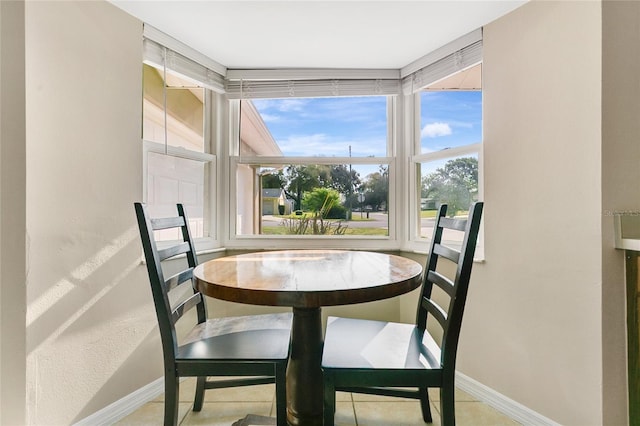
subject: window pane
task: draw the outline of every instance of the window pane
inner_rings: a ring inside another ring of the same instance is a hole
[[[143,139],[159,143],[165,144],[165,119],[166,121],[166,138],[169,145],[204,153],[204,89],[167,71],[166,80],[166,118],[165,109],[163,71],[144,64],[144,72]]]
[[[420,93],[420,108],[421,114],[420,141],[421,153],[429,153],[482,142],[482,91],[442,91],[424,91]]]
[[[383,157],[387,156],[387,98],[383,96],[362,97],[297,98],[285,99],[260,99],[251,101],[245,100],[241,101],[240,148],[241,155],[315,157]]]
[[[265,166],[240,164],[237,169],[238,197],[237,231],[241,235],[349,235],[388,236],[388,165],[308,164],[292,164],[276,166]]]
[[[470,204],[478,199],[478,154],[470,154],[465,156],[418,164],[418,176],[420,176],[420,236],[430,238],[433,232],[434,220],[437,210],[441,204],[448,204],[447,215],[451,217],[459,215],[467,215]],[[446,233],[443,238],[447,239]]]
[[[281,164],[239,164],[236,171],[237,187],[237,234],[242,235],[327,235],[332,236],[355,235],[388,236],[388,165],[373,161],[369,164],[348,164],[348,157],[365,158],[388,157],[387,96],[362,97],[299,98],[242,100],[240,104],[240,156],[282,157]],[[336,157],[335,163],[319,164],[299,160],[295,165],[286,157]]]
[[[205,163],[197,161],[151,152],[147,153],[147,206],[151,217],[171,217],[176,215],[176,204],[181,203],[185,206],[189,220],[190,228],[193,238],[205,237],[204,220],[204,199]],[[160,240],[173,240],[181,238],[178,230],[157,231],[156,238]]]
[[[143,78],[144,101],[143,106],[143,139],[149,141],[178,148],[184,148],[185,152],[205,152],[204,127],[204,106],[205,92],[203,88],[174,74],[170,71],[165,72],[145,64]],[[146,200],[150,215],[154,217],[168,217],[176,215],[176,204],[181,203],[185,206],[189,219],[192,236],[196,238],[207,236],[209,230],[205,228],[205,193],[206,163],[151,151],[146,151],[146,185],[147,189]],[[156,239],[161,240],[173,240],[182,238],[178,230],[156,231]]]

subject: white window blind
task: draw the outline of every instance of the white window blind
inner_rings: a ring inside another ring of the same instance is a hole
[[[478,29],[450,43],[398,70],[234,70],[230,70],[169,36],[146,24],[144,30],[144,53],[145,63],[161,68],[166,59],[166,67],[185,77],[193,80],[218,93],[226,93],[229,99],[242,99],[339,96],[394,95],[401,92],[408,95],[457,72],[474,66],[482,61],[482,30]]]
[[[482,61],[482,31],[479,29],[446,45],[440,49],[409,65],[401,70],[402,80],[402,87],[403,93],[407,95],[418,91],[427,86],[458,72],[476,65]]]
[[[329,79],[307,80],[227,80],[226,88],[227,98],[232,99],[280,98],[295,97],[355,96],[378,95],[398,95],[400,88],[399,80],[395,79]]]
[[[163,34],[156,31],[149,31],[148,28],[152,28],[145,25],[145,37],[143,43],[143,52],[144,62],[154,67],[161,68],[166,64],[167,69],[169,69],[185,78],[192,80],[205,87],[219,93],[224,93],[224,74],[227,70],[220,65],[212,62],[202,55],[202,62],[209,62],[208,67],[167,46],[168,45],[180,43],[174,40],[172,44],[169,36],[163,35],[165,44],[152,39],[153,35]],[[198,52],[187,52],[191,56],[198,56]],[[183,49],[189,50],[185,46]],[[151,37],[147,34],[151,33]]]

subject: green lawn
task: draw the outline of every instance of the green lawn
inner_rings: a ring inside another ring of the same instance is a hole
[[[378,236],[388,236],[388,230],[381,228],[347,228],[345,235],[357,235]]]
[[[389,232],[385,229],[381,228],[347,228],[344,235],[356,235],[379,236],[387,236]],[[263,228],[262,235],[287,235],[284,226],[267,226]]]
[[[273,215],[274,218],[285,219],[293,219],[310,218],[314,218],[314,213],[310,212],[303,212],[303,214],[301,215],[289,214],[291,215]],[[363,212],[362,217],[360,216],[360,212],[352,212],[352,216],[351,221],[373,221],[374,219],[366,217],[366,212]],[[332,219],[327,219],[330,220]]]
[[[435,218],[436,214],[437,214],[437,210],[427,210],[425,211],[421,211],[420,213],[420,217],[423,218]],[[466,216],[468,215],[468,211],[457,211],[456,216]]]
[[[354,228],[348,227],[343,235],[381,236],[388,236],[388,230],[380,228]],[[263,235],[287,235],[285,231],[287,229],[283,226],[267,226],[263,228]],[[351,221],[342,221],[347,227],[350,222],[361,222],[374,221],[370,218],[366,218],[366,213],[363,213],[363,217],[360,217],[360,212],[353,212]],[[301,215],[297,215],[293,214],[289,215],[276,215],[274,216],[283,219],[300,219],[306,217],[313,217],[313,213],[305,212]],[[438,210],[425,210],[420,212],[420,218],[435,218]],[[458,212],[458,214],[462,214],[467,212]]]
[[[423,218],[435,218],[436,214],[437,214],[437,210],[422,210],[420,213],[420,217]]]

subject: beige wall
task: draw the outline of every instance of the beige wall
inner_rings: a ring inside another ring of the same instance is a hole
[[[141,120],[142,24],[107,2],[26,2],[27,169],[27,220],[29,269],[27,284],[27,391],[28,423],[42,425],[72,424],[162,376],[161,351],[155,328],[156,321],[145,271],[140,263],[141,253],[133,206],[142,196]]]
[[[568,425],[596,425],[602,423],[602,264],[601,98],[601,6],[599,2],[542,2],[533,1],[485,27],[483,49],[485,211],[484,220],[486,262],[476,266],[462,336],[458,367],[462,372],[554,421]]]
[[[608,424],[625,424],[627,409],[627,396],[625,387],[626,373],[625,294],[623,264],[623,252],[611,249],[613,238],[613,211],[640,211],[640,108],[640,51],[638,47],[640,40],[640,2],[604,1],[603,6],[603,79],[602,147],[602,232],[602,254],[603,272],[602,276],[603,330],[603,382],[604,390],[603,417]]]
[[[24,1],[0,2],[0,425],[19,425],[25,422],[25,331],[24,324],[25,314],[26,240],[25,225],[26,147],[24,53]]]

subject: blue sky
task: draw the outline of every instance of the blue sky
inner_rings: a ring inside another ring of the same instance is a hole
[[[253,102],[285,156],[305,156],[348,157],[350,145],[353,157],[386,156],[387,125],[386,120],[386,96],[374,97],[339,97],[254,100]]]
[[[478,91],[433,91],[421,93],[421,147],[423,153],[438,151],[443,149],[456,147],[481,142],[482,138],[482,93]]]
[[[387,101],[385,96],[370,96],[364,97],[293,98],[287,99],[257,99],[253,102],[285,156],[301,156],[348,157],[350,145],[352,157],[385,157],[387,132]],[[421,146],[424,153],[480,142],[482,137],[481,118],[481,92],[422,92],[421,97]],[[368,167],[357,166],[362,177],[377,170],[378,166]]]

